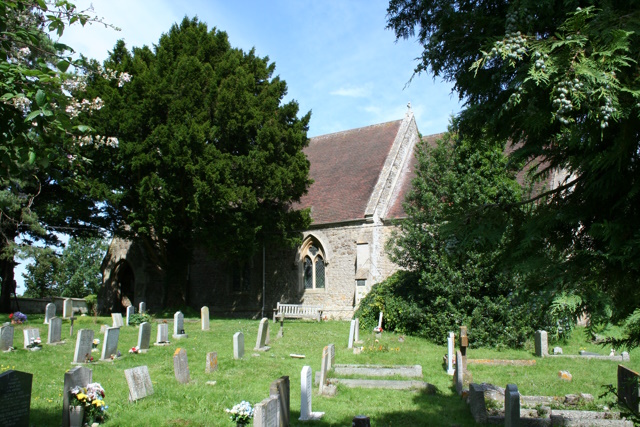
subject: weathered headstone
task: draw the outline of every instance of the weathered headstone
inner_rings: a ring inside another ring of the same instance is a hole
[[[535,352],[536,356],[540,357],[544,357],[548,356],[548,339],[547,332],[542,330],[537,330],[535,333]]]
[[[327,386],[327,382],[328,378],[327,375],[328,371],[328,367],[330,363],[330,356],[329,347],[325,346],[323,349],[321,363],[320,377],[319,386],[319,393],[324,394]]]
[[[94,331],[90,329],[83,329],[78,331],[75,350],[74,354],[73,363],[84,363],[91,354],[92,347],[94,336]]]
[[[85,387],[92,382],[92,370],[88,368],[80,366],[78,366],[71,369],[64,374],[63,401],[63,411],[62,418],[63,420],[62,427],[69,427],[69,408],[70,390],[75,387]],[[83,331],[89,331],[87,330],[80,330],[78,333],[78,338],[79,340]]]
[[[619,402],[625,405],[637,413],[640,409],[639,400],[639,374],[636,372],[629,369],[622,365],[618,365],[617,376],[618,398]]]
[[[455,337],[453,332],[449,332],[448,343],[448,350],[447,359],[448,367],[447,371],[448,375],[453,375],[455,371],[453,367],[454,347],[454,343]]]
[[[114,358],[118,351],[117,349],[119,337],[120,327],[112,327],[107,329],[104,335],[103,350],[102,348],[101,360],[112,360],[112,355]]]
[[[329,355],[329,363],[327,369],[330,370],[331,370],[335,363],[335,346],[334,344],[330,344],[328,345]]]
[[[30,407],[32,384],[33,375],[29,373],[13,370],[9,370],[4,372],[0,373],[0,422],[3,427],[30,427]]]
[[[44,324],[48,324],[50,319],[55,316],[56,312],[56,307],[54,303],[48,303],[46,306],[45,311],[45,315]]]
[[[258,333],[255,350],[258,351],[267,351],[271,348],[266,345],[267,335],[268,333],[269,323],[267,318],[262,318],[260,322]]]
[[[24,346],[25,350],[27,348],[34,343],[36,339],[40,339],[40,332],[38,328],[28,328],[23,330],[24,340]]]
[[[179,311],[174,314],[174,327],[173,338],[175,339],[179,339],[186,338],[189,336],[185,333],[184,326],[184,317],[183,312]]]
[[[63,302],[63,318],[69,318],[73,316],[73,307],[72,300],[70,299],[65,299]]]
[[[288,376],[284,376],[274,381],[270,384],[270,396],[274,397],[274,396],[278,397],[278,401],[280,406],[279,415],[279,427],[289,427],[290,413],[290,381]]]
[[[0,351],[8,351],[13,348],[14,332],[14,327],[11,325],[8,325],[0,327]]]
[[[206,360],[205,373],[211,373],[217,370],[218,368],[218,361],[217,352],[209,352],[206,356]]]
[[[168,324],[164,323],[160,323],[159,325],[158,323],[156,345],[166,345],[169,343],[168,338]]]
[[[461,351],[457,349],[456,354],[456,361],[455,376],[454,376],[456,391],[458,395],[462,395],[463,390],[464,374],[464,365],[462,362],[462,358]]]
[[[73,337],[74,326],[74,322],[76,319],[76,317],[72,316],[69,318],[70,322],[70,331],[69,336],[72,337]]]
[[[517,386],[513,384],[507,384],[505,391],[505,427],[516,427],[520,425],[520,395],[518,391]]]
[[[135,308],[132,306],[128,306],[126,309],[126,326],[129,326],[131,317],[135,312]]]
[[[204,331],[208,331],[210,328],[209,309],[206,305],[201,308],[201,329]]]
[[[256,404],[254,409],[253,426],[256,427],[278,427],[279,424],[278,415],[279,406],[278,401],[278,397],[269,397]]]
[[[123,327],[124,325],[123,319],[121,313],[112,313],[112,327]]]
[[[242,332],[236,332],[233,337],[233,349],[234,359],[242,359],[244,355],[244,336]]]
[[[147,366],[140,366],[124,370],[125,377],[129,388],[129,401],[132,402],[151,395],[154,393],[153,387]]]
[[[355,318],[354,335],[354,343],[359,343],[361,342],[359,336],[359,318]]]
[[[461,326],[460,329],[460,344],[459,342],[460,351],[462,358],[461,360],[463,364],[463,371],[467,369],[467,350],[468,344],[467,327],[465,326]],[[457,363],[459,362],[458,360]]]
[[[190,376],[188,364],[188,360],[186,350],[181,348],[177,348],[175,352],[173,357],[174,365],[174,370],[175,376],[178,382],[187,384],[190,380]]]
[[[140,302],[139,305],[139,311],[138,309],[139,314],[145,314],[146,312],[146,303],[144,302]]]
[[[149,348],[150,344],[151,326],[149,322],[144,322],[140,324],[138,338],[137,347],[140,352],[146,352]]]
[[[353,320],[351,320],[350,327],[349,338],[348,345],[348,349],[352,349],[355,337],[355,319]]]
[[[57,317],[52,317],[49,321],[48,338],[47,343],[52,344],[61,343],[61,337],[62,319]]]
[[[303,421],[320,419],[325,414],[322,412],[312,412],[312,370],[310,366],[303,366],[301,373],[301,403],[300,416],[299,420]]]

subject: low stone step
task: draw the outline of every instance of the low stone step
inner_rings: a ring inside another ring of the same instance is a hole
[[[339,384],[351,388],[379,388],[399,390],[425,390],[430,394],[436,392],[436,387],[433,385],[422,381],[410,380],[405,381],[401,380],[378,380],[356,379],[343,379],[331,378],[327,380],[331,384]]]
[[[378,377],[393,376],[397,376],[409,378],[421,378],[423,374],[421,365],[359,365],[337,364],[333,366],[334,372],[338,375],[354,375]]]

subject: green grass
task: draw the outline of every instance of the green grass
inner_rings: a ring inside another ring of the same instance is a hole
[[[91,364],[94,380],[105,387],[109,418],[105,426],[234,426],[223,410],[245,399],[254,404],[268,397],[270,382],[287,374],[291,383],[291,426],[347,426],[355,415],[363,414],[371,417],[372,426],[404,426],[408,425],[459,426],[475,426],[466,404],[453,392],[451,379],[441,364],[446,347],[433,345],[422,339],[410,337],[399,343],[397,335],[385,332],[377,345],[386,345],[393,350],[385,352],[369,351],[356,355],[346,348],[349,329],[349,322],[324,322],[286,321],[284,338],[275,339],[279,325],[271,324],[271,351],[252,357],[259,321],[247,320],[211,319],[211,331],[201,332],[199,319],[187,320],[184,326],[190,337],[165,347],[152,347],[147,354],[130,355],[127,350],[137,343],[137,327],[125,327],[121,329],[119,349],[124,356],[113,362],[98,362]],[[300,395],[300,371],[305,364],[311,366],[314,372],[320,369],[322,348],[329,343],[336,344],[336,362],[349,364],[422,365],[424,380],[437,386],[437,395],[426,395],[419,392],[339,388],[335,397],[318,396],[314,387],[313,410],[326,413],[321,421],[299,423]],[[538,358],[535,366],[527,367],[470,365],[475,382],[489,382],[503,387],[508,383],[515,383],[523,394],[560,395],[583,392],[594,394],[598,404],[608,404],[611,398],[598,398],[605,384],[615,384],[617,363],[608,361]],[[45,342],[47,329],[42,316],[30,315],[27,325],[16,326],[14,343],[18,351],[0,354],[0,370],[15,369],[34,374],[30,422],[35,426],[60,426],[64,372],[70,369],[76,338],[68,339],[68,321],[63,322],[64,345],[48,346],[37,352],[22,350],[22,328],[38,327]],[[135,403],[128,403],[128,390],[123,370],[140,365],[148,366],[155,394]],[[468,355],[472,358],[534,359],[532,342],[523,350],[470,349]],[[188,385],[179,384],[174,377],[172,355],[177,347],[186,348],[192,380]],[[580,348],[608,354],[609,350],[587,343],[584,331],[578,328],[570,342],[562,344],[565,354],[576,354]],[[74,329],[92,328],[101,340],[100,324],[110,324],[111,318],[79,317]],[[233,360],[232,336],[237,331],[244,332],[245,356],[243,360]],[[205,375],[206,352],[218,352],[219,370]],[[640,371],[640,351],[633,351],[626,366]],[[570,370],[573,382],[558,380],[557,371]],[[371,346],[373,337],[363,331],[361,337]],[[290,358],[290,353],[305,354],[305,359]],[[152,342],[157,329],[155,320],[152,324]],[[213,387],[205,383],[212,380],[217,382]],[[0,322],[7,321],[7,316],[0,316]]]

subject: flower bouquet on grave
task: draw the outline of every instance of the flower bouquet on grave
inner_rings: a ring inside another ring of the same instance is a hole
[[[106,411],[109,408],[105,404],[104,400],[105,394],[104,390],[99,383],[91,383],[84,387],[75,387],[70,390],[70,401],[68,405],[77,407],[79,406],[83,408],[83,423],[87,423],[90,425],[97,422],[99,423],[105,420],[107,416]]]
[[[42,346],[41,338],[39,337],[34,337],[36,338],[31,337],[29,341],[30,341],[28,345],[27,344],[27,348],[33,351],[39,350]]]
[[[96,338],[95,338],[92,343],[92,351],[98,351],[98,346],[100,343],[100,339]]]
[[[226,412],[230,414],[230,419],[235,422],[237,426],[244,426],[248,424],[253,416],[254,411],[250,403],[246,401],[242,401],[241,403],[235,405],[230,409],[225,409],[225,413]]]
[[[131,354],[138,354],[139,352],[139,348],[137,346],[135,346],[133,347],[129,350],[130,355]]]
[[[86,363],[90,363],[94,362],[94,358],[88,353],[85,355],[85,359],[84,362]]]
[[[27,316],[18,310],[17,312],[11,313],[9,316],[10,319],[12,324],[21,324],[27,321]]]

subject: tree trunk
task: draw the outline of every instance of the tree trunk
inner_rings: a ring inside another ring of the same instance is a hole
[[[183,242],[173,240],[167,246],[167,264],[165,282],[166,307],[179,307],[188,305],[189,264],[191,260],[192,252],[192,248]]]
[[[5,313],[11,313],[11,294],[16,292],[16,286],[14,274],[14,270],[16,265],[13,255],[11,253],[10,243],[14,242],[17,235],[17,230],[10,228],[4,232],[0,254],[0,272],[1,278],[0,305],[0,312]]]

